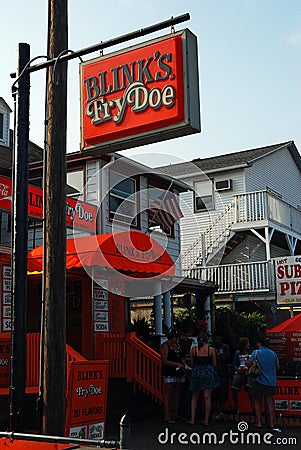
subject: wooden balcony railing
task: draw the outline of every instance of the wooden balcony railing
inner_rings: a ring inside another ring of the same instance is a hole
[[[264,191],[250,192],[236,195],[234,196],[235,206],[235,224],[252,223],[264,220],[276,223],[282,227],[296,233],[301,234],[301,210],[291,205],[282,199],[280,195],[268,189]]]
[[[273,223],[279,225],[283,231],[288,230],[301,236],[301,210],[289,204],[282,199],[280,195],[267,188],[267,190],[250,192],[234,195],[233,199],[219,215],[210,223],[206,229],[196,237],[195,241],[184,250],[181,255],[181,262],[183,271],[189,275],[189,269],[194,269],[206,265],[210,258],[217,251],[224,245],[231,235],[231,232],[249,229],[251,225]]]
[[[218,293],[253,292],[275,291],[274,279],[273,275],[274,271],[273,263],[268,261],[262,261],[260,262],[244,263],[202,267],[187,271],[187,277],[195,279],[201,279],[205,281],[210,281],[216,284]]]

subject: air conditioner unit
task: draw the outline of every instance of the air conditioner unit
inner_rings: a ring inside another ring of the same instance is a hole
[[[217,181],[215,183],[215,189],[216,191],[231,190],[232,188],[232,179],[225,179],[227,180]]]

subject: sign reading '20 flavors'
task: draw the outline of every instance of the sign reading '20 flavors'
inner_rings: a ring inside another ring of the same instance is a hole
[[[198,72],[197,51],[197,39],[190,31],[186,29],[145,43],[85,62],[80,65],[81,91],[81,137],[83,150],[98,154],[124,149],[194,133],[200,132],[200,114]]]

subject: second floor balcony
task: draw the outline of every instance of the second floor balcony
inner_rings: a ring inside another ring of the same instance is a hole
[[[263,191],[249,192],[235,195],[233,199],[202,233],[199,234],[191,245],[183,251],[181,256],[182,262],[182,268],[184,272],[209,265],[214,255],[221,251],[228,241],[232,238],[235,233],[244,232],[248,231],[252,229],[257,230],[267,228],[275,230],[285,235],[290,246],[290,251],[293,252],[301,241],[301,210],[284,201],[279,194],[268,189]]]
[[[184,276],[193,279],[199,279],[212,282],[217,286],[217,293],[223,294],[246,293],[252,293],[275,292],[274,265],[272,261],[260,261],[262,262],[257,262],[234,264],[201,267],[183,271]]]
[[[301,209],[295,207],[284,201],[281,195],[267,188],[267,190],[261,191],[251,192],[235,195],[233,203],[234,215],[232,227],[234,229],[241,229],[245,226],[249,229],[252,225],[256,227],[272,225],[285,230],[295,233],[301,237]]]

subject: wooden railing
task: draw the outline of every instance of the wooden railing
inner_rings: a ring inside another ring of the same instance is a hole
[[[124,378],[128,381],[134,383],[134,388],[138,388],[159,403],[163,402],[164,390],[164,386],[161,374],[161,359],[159,354],[139,339],[137,338],[135,333],[98,333],[95,338],[95,359],[104,359],[109,361],[109,378]],[[27,333],[26,354],[26,393],[37,393],[39,389],[40,333]],[[66,349],[67,374],[71,362],[76,361],[87,360],[67,344]],[[9,391],[9,379],[6,387],[0,387],[0,395],[7,395]],[[9,338],[9,334],[0,335],[0,344],[5,341],[7,344]]]
[[[210,281],[216,284],[218,293],[252,292],[275,291],[273,272],[273,263],[266,261],[262,261],[260,262],[245,263],[237,264],[233,264],[203,267],[189,270],[189,277],[195,279],[201,279],[205,281]]]
[[[95,359],[108,360],[109,362],[109,378],[126,378],[126,344],[125,333],[97,333],[95,336]]]
[[[39,384],[40,362],[40,333],[27,333],[26,338],[26,393],[35,393],[39,392]],[[66,378],[68,382],[68,371],[70,362],[77,361],[86,360],[85,358],[73,349],[67,344],[66,347]],[[5,342],[6,346],[10,341],[10,333],[2,333],[0,336],[0,345]],[[0,388],[0,394],[7,395],[9,390],[9,380],[8,378],[6,385]]]
[[[137,338],[135,333],[100,333],[96,335],[95,346],[95,357],[98,359],[107,359],[109,362],[109,378],[126,378],[128,382],[134,382],[134,387],[151,396],[156,401],[160,403],[163,401],[164,391],[164,387],[161,375],[161,359],[159,354],[139,339]]]
[[[127,381],[134,381],[136,387],[137,385],[141,391],[151,396],[151,398],[159,403],[163,403],[164,391],[164,386],[163,379],[161,375],[161,358],[158,353],[136,337],[135,333],[127,333],[126,337],[127,349]]]
[[[300,225],[301,221],[301,210],[289,204],[285,201],[276,193],[269,190],[259,191],[240,194],[234,196],[235,206],[235,223],[240,224],[260,221],[263,220],[267,220],[279,224],[283,227],[295,232],[301,234],[301,229]]]
[[[39,388],[39,382],[40,360],[40,333],[28,333],[26,336],[26,392],[38,392]]]
[[[224,210],[214,220],[196,239],[183,253],[181,257],[182,267],[183,270],[202,266],[214,249],[219,247],[223,243],[230,232],[231,226],[234,222],[234,202],[230,202]]]
[[[66,392],[68,393],[69,374],[70,364],[71,362],[82,361],[87,361],[87,359],[82,355],[75,350],[67,344],[66,345]]]
[[[182,268],[189,275],[188,270],[203,266],[205,266],[210,258],[221,246],[225,244],[231,231],[232,225],[236,225],[236,230],[240,229],[247,229],[251,224],[262,221],[268,221],[279,224],[282,227],[290,230],[301,235],[301,210],[294,207],[283,200],[278,194],[267,189],[262,191],[248,192],[240,194],[234,195],[233,201],[229,203],[226,207],[200,235],[196,239],[189,247],[184,250],[181,256]]]

